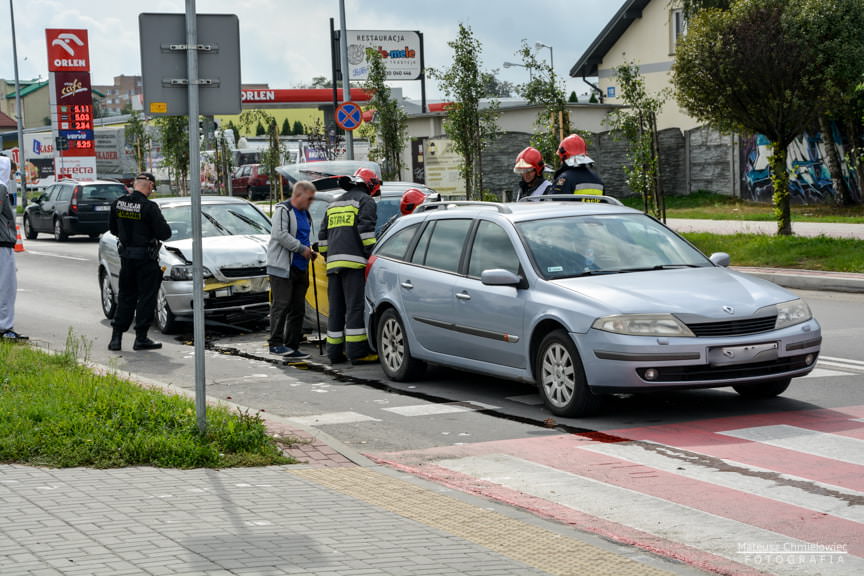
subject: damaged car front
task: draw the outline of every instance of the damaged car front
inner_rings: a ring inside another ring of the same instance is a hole
[[[204,313],[208,323],[244,324],[265,321],[269,310],[269,281],[266,270],[266,252],[271,225],[265,214],[252,204],[240,198],[204,196],[201,200],[202,271],[204,282]],[[172,237],[161,246],[160,265],[163,271],[163,280],[157,301],[156,326],[165,334],[177,332],[180,322],[191,321],[193,310],[193,247],[191,215],[191,200],[187,198],[155,199],[172,229]],[[99,255],[100,264],[99,271],[103,311],[108,318],[112,317],[116,306],[117,283],[119,276],[119,258],[116,253],[117,238],[107,232],[100,240]]]

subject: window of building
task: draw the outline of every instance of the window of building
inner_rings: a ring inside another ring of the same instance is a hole
[[[670,12],[670,55],[674,53],[679,39],[686,35],[687,27],[686,20],[682,9],[672,9]]]

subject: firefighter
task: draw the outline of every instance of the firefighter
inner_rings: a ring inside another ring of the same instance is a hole
[[[517,195],[517,200],[524,197],[537,196],[544,194],[551,183],[543,177],[543,173],[545,165],[541,153],[535,148],[531,147],[527,147],[519,153],[516,159],[513,172],[521,176],[519,183],[519,191]]]
[[[600,177],[592,169],[593,161],[587,154],[587,147],[585,142],[578,134],[571,134],[562,140],[557,151],[562,163],[560,168],[555,172],[551,187],[547,190],[546,194],[573,194],[604,195],[604,185]]]
[[[371,198],[380,193],[381,180],[373,170],[360,167],[352,177],[343,177],[339,185],[347,191],[328,206],[319,229],[318,251],[325,256],[328,281],[329,314],[326,340],[328,357],[332,363],[344,362],[346,358],[353,364],[377,362],[378,358],[370,349],[363,316],[363,300],[367,259],[376,243],[375,233],[377,214],[375,201]]]
[[[376,235],[379,240],[399,217],[413,213],[416,207],[423,203],[426,199],[426,195],[417,188],[408,188],[403,194],[400,201],[400,212],[394,215],[386,221],[384,225],[379,230]]]

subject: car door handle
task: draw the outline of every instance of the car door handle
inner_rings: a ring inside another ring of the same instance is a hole
[[[470,294],[468,294],[468,293],[464,291],[456,294],[456,298],[462,300],[470,300],[471,298]]]
[[[400,283],[401,286],[406,289],[413,289],[413,283],[412,285],[411,281],[406,281]]]

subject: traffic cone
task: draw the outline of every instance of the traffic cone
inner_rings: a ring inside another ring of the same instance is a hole
[[[14,252],[21,252],[25,251],[23,244],[21,235],[20,230],[20,226],[16,225],[16,242],[14,248]]]

